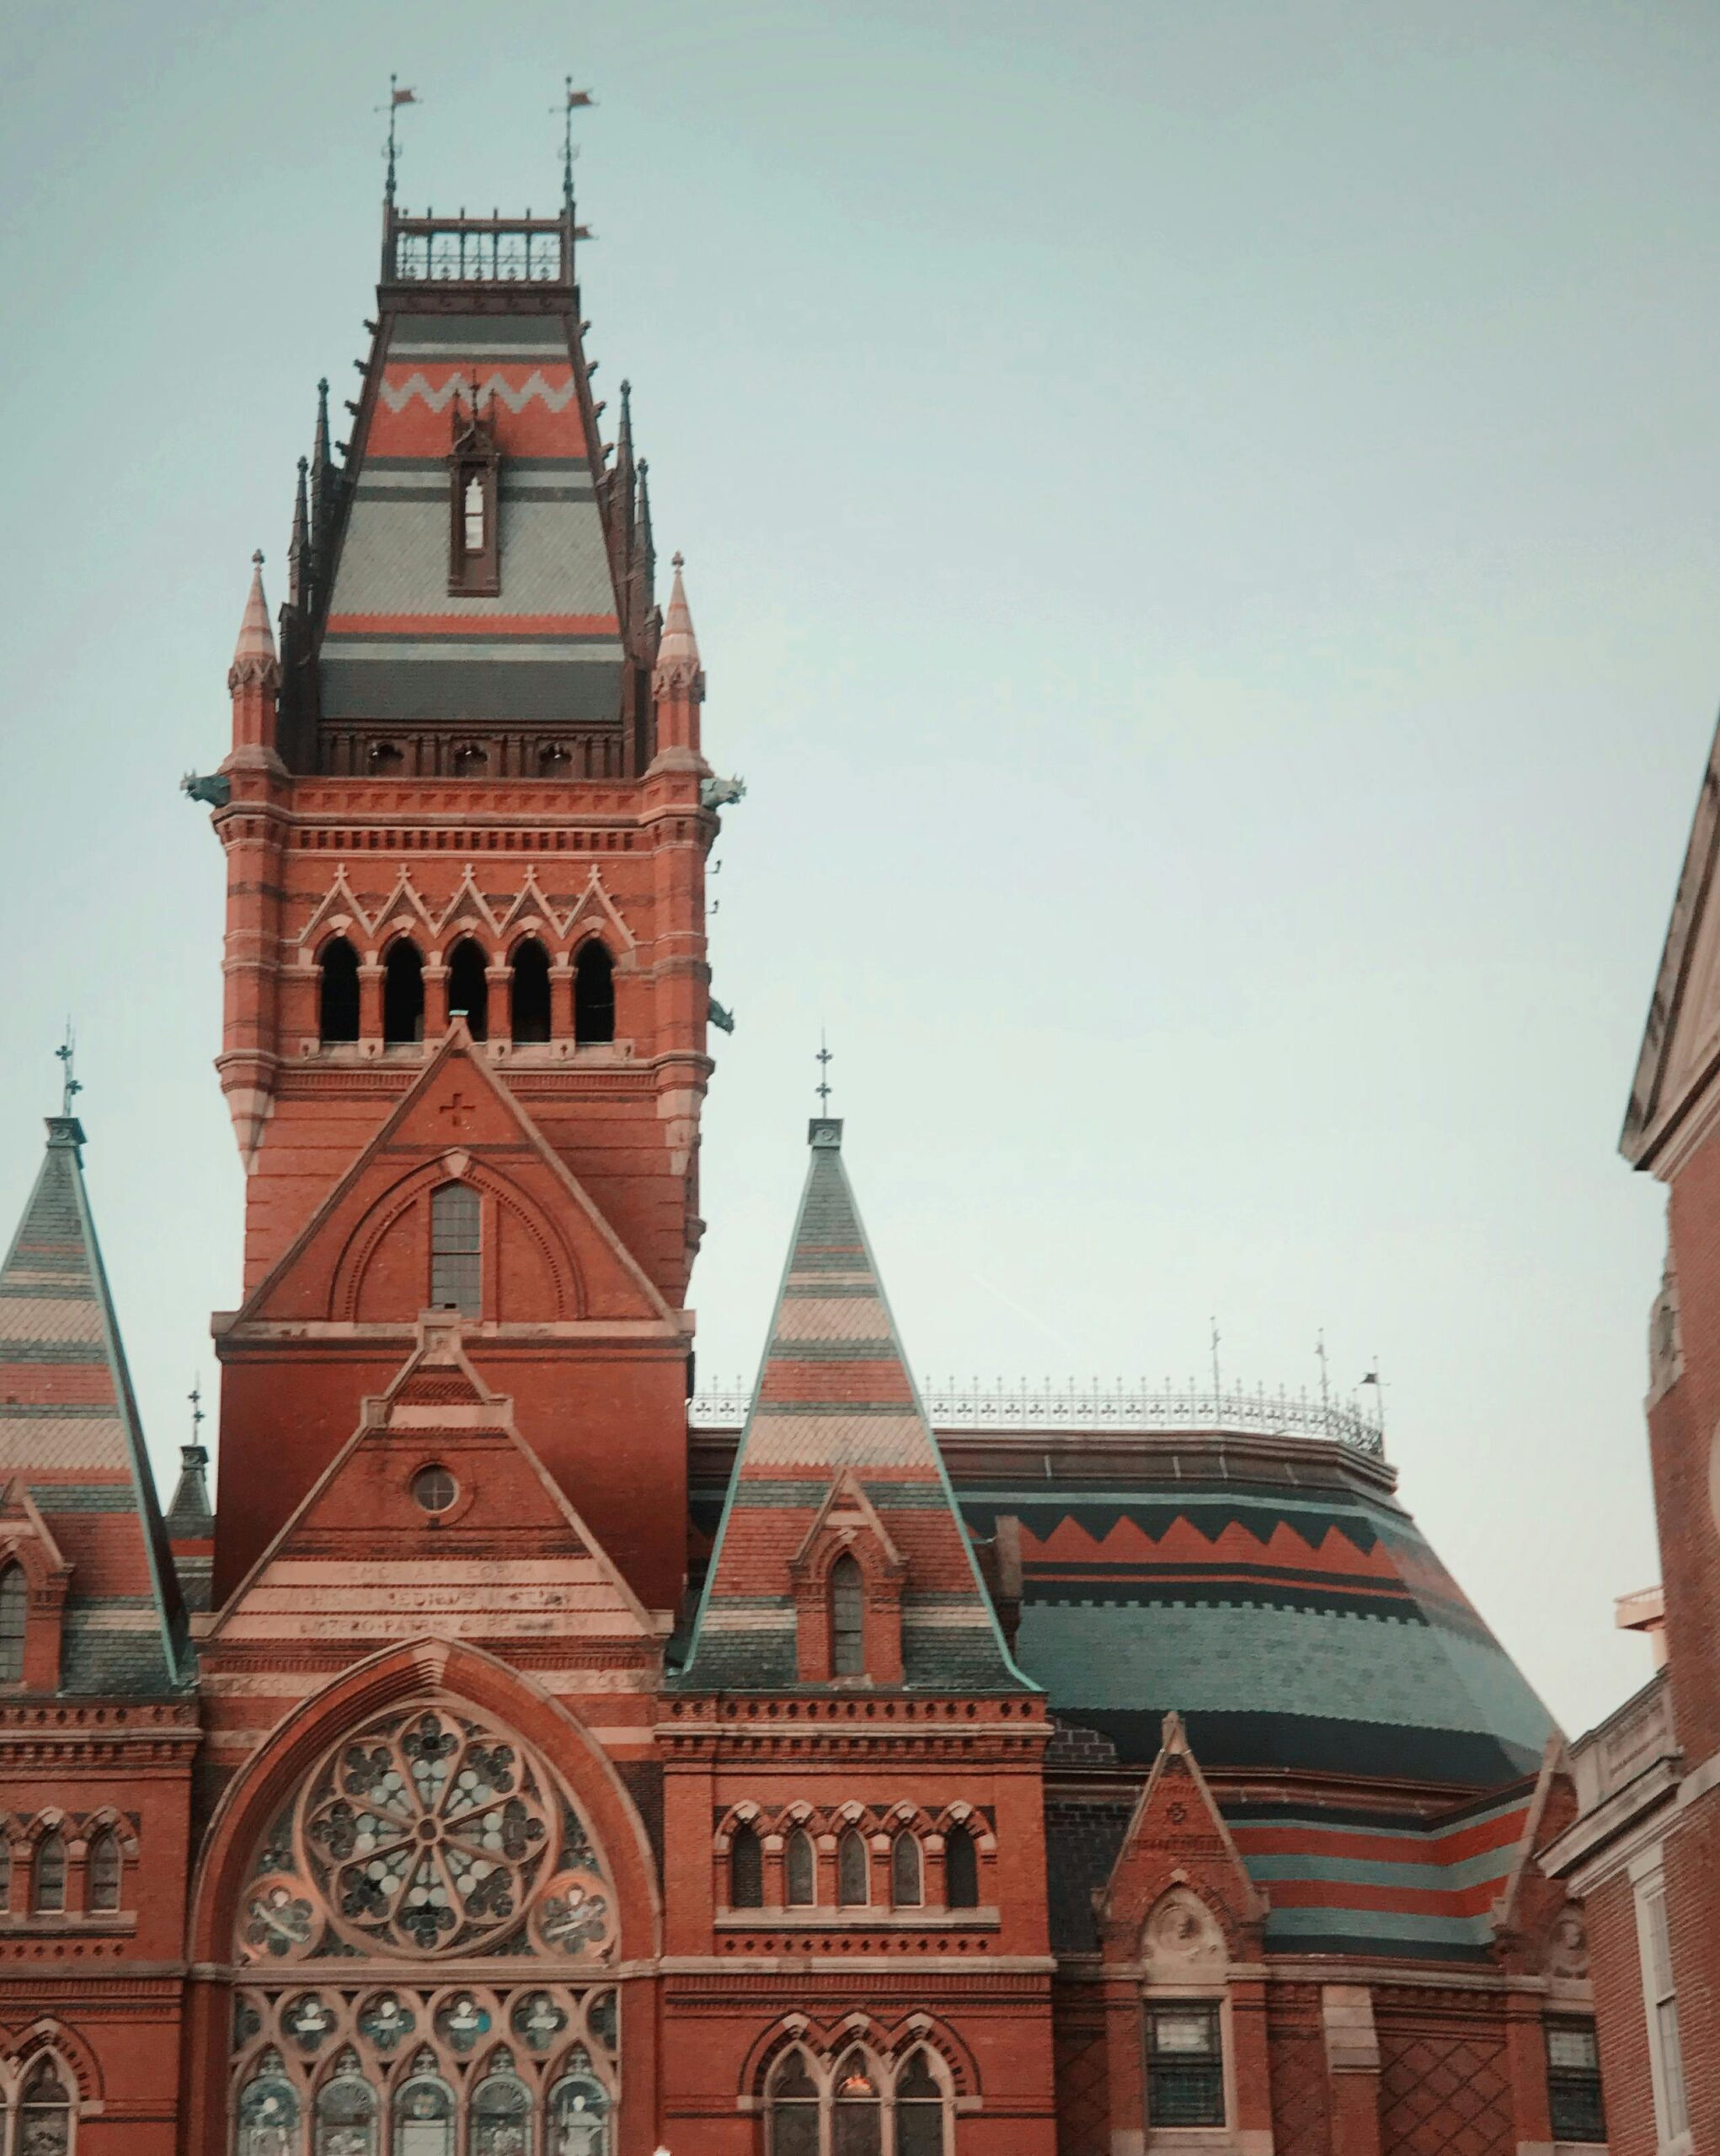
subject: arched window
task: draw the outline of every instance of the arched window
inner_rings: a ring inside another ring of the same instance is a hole
[[[811,1836],[802,1828],[789,1835],[785,1853],[787,1904],[796,1908],[812,1907],[817,1901],[815,1853]]]
[[[409,2077],[397,2085],[393,2099],[393,2156],[454,2156],[456,2109],[453,2090],[435,2070],[434,2055],[423,2050],[413,2062]],[[361,2143],[354,2156],[370,2156]]]
[[[575,2072],[564,2076],[550,2092],[548,2148],[552,2156],[609,2156],[610,2146],[608,2130],[609,2098],[602,2086],[589,2073]]]
[[[852,1556],[844,1554],[832,1564],[829,1577],[831,1628],[831,1670],[837,1677],[864,1674],[863,1580],[858,1563]]]
[[[337,2061],[335,2072],[317,2093],[314,2106],[313,2156],[375,2156],[379,2105],[375,2089],[364,2077],[355,2054],[348,2049]]]
[[[489,990],[486,956],[478,944],[470,937],[461,940],[450,956],[448,978],[448,1006],[450,1017],[463,1016],[474,1041],[484,1041],[488,1038]]]
[[[575,1041],[580,1044],[609,1043],[615,1039],[615,996],[612,962],[606,948],[599,941],[587,942],[580,951],[574,966],[574,999]]]
[[[70,2089],[56,2063],[45,2056],[38,2062],[25,2084],[19,2101],[18,2135],[15,2146],[19,2156],[67,2156],[72,2146],[72,2106]]]
[[[66,1908],[67,1846],[62,1835],[56,1830],[45,1836],[37,1847],[33,1870],[32,1908],[38,1913],[60,1913]]]
[[[279,2052],[265,2051],[238,2097],[236,2156],[290,2156],[299,2148],[300,2100],[292,2083],[288,2079]]]
[[[973,1908],[979,1905],[977,1849],[970,1829],[957,1824],[949,1829],[945,1841],[946,1902],[949,1908]]]
[[[818,2089],[810,2075],[805,2055],[796,2049],[785,2055],[772,2076],[768,2099],[769,2156],[820,2156],[820,2102]]]
[[[492,2057],[472,2097],[469,2156],[532,2156],[534,2108],[531,2094],[516,2075],[511,2055],[503,2049]]]
[[[358,957],[352,945],[343,937],[336,937],[323,947],[319,962],[319,1036],[323,1045],[356,1042],[360,1037],[361,1007]]]
[[[121,1852],[116,1833],[110,1828],[99,1831],[89,1843],[86,1860],[86,1907],[91,1913],[105,1913],[120,1910],[122,1865]]]
[[[863,1907],[870,1903],[869,1874],[869,1855],[865,1838],[856,1829],[850,1828],[842,1834],[838,1844],[838,1903],[842,1907]]]
[[[761,1908],[764,1900],[762,1844],[756,1829],[747,1823],[736,1828],[730,1844],[730,1907],[736,1908]]]
[[[833,2089],[831,2156],[882,2156],[882,2107],[878,2082],[868,2059],[858,2051],[851,2052],[836,2069]]]
[[[465,1182],[450,1182],[437,1186],[431,1197],[431,1305],[440,1308],[451,1307],[473,1316],[482,1315],[481,1205],[478,1193]]]
[[[423,1040],[424,996],[422,959],[416,946],[403,937],[389,946],[384,962],[383,1001],[383,1030],[385,1043],[402,1045]]]
[[[944,2090],[932,2071],[925,2051],[914,2052],[900,2073],[895,2086],[895,2156],[945,2156],[947,2146]]]
[[[520,942],[513,951],[510,989],[510,1029],[515,1045],[548,1043],[552,1037],[549,959],[541,942],[529,937]]]
[[[18,1684],[23,1680],[24,1646],[28,1603],[28,1583],[22,1566],[14,1561],[0,1571],[0,1684]]]
[[[921,1907],[923,1900],[923,1881],[921,1845],[912,1833],[905,1830],[897,1834],[891,1850],[891,1899],[896,1908]]]

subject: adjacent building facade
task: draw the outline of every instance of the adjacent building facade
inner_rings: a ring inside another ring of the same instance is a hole
[[[626,385],[606,445],[574,275],[575,217],[430,220],[390,197],[371,347],[345,445],[322,415],[298,486],[285,606],[271,624],[258,565],[231,671],[232,748],[195,782],[228,865],[222,1083],[246,1171],[245,1273],[238,1307],[214,1319],[222,1374],[217,1499],[195,1445],[164,1517],[152,1488],[67,1104],[0,1279],[0,2148],[8,2156],[1525,2156],[1605,2143],[1583,1918],[1536,1853],[1568,1826],[1573,1801],[1546,1711],[1413,1524],[1372,1427],[1341,1412],[1256,1397],[928,1400],[914,1380],[856,1198],[842,1123],[819,1118],[758,1381],[733,1413],[690,1406],[701,1106],[712,1071],[704,863],[734,787],[704,758],[702,666],[678,568],[665,608]]]
[[[1621,1142],[1626,1159],[1668,1187],[1668,1245],[1664,1275],[1650,1315],[1647,1423],[1663,1582],[1628,1599],[1620,1618],[1653,1636],[1657,1670],[1644,1689],[1572,1748],[1579,1813],[1547,1853],[1548,1862],[1586,1903],[1593,1942],[1602,2049],[1620,2156],[1678,2156],[1720,2147],[1720,900],[1714,888],[1720,853],[1720,738],[1703,778]]]

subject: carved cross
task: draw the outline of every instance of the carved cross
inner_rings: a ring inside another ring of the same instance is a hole
[[[462,1134],[468,1128],[473,1103],[467,1101],[462,1092],[457,1091],[440,1107],[439,1113],[448,1119],[451,1130]]]

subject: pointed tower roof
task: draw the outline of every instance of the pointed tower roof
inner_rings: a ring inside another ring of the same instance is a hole
[[[681,1684],[691,1690],[799,1689],[793,1569],[839,1486],[858,1492],[900,1564],[904,1686],[929,1692],[999,1693],[1035,1689],[1012,1662],[985,1589],[903,1351],[842,1162],[841,1121],[820,1118],[809,1124],[810,1163],[760,1375],[739,1449]]]
[[[278,673],[277,657],[262,580],[263,555],[259,550],[253,554],[253,575],[229,676],[229,688],[236,688],[243,682],[264,680]]]
[[[672,558],[674,574],[671,593],[660,641],[655,670],[658,681],[676,686],[691,686],[697,681],[701,669],[700,654],[682,579],[683,558],[678,551]]]
[[[73,1116],[48,1118],[46,1155],[0,1275],[0,1478],[21,1480],[72,1569],[64,1613],[59,1691],[63,1694],[112,1697],[159,1694],[178,1685],[184,1621],[82,1171],[83,1128]]]

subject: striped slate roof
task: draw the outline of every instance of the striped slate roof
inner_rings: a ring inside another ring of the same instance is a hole
[[[1264,1448],[1166,1438],[1140,1441],[1139,1463],[1128,1475],[1049,1482],[1037,1453],[1024,1460],[1019,1480],[963,1481],[961,1501],[972,1532],[989,1534],[1000,1514],[1019,1519],[1023,1595],[1016,1653],[1065,1722],[1103,1733],[1126,1764],[1151,1761],[1163,1713],[1178,1709],[1205,1769],[1281,1769],[1433,1785],[1461,1797],[1506,1788],[1535,1769],[1552,1724],[1547,1711],[1381,1477],[1329,1463],[1292,1439],[1294,1479],[1269,1474]]]
[[[789,1570],[838,1481],[849,1477],[863,1492],[905,1565],[902,1598],[904,1684],[920,1690],[993,1693],[1034,1689],[1009,1659],[897,1335],[841,1160],[840,1121],[820,1118],[810,1124],[809,1169],[767,1347],[731,1479],[681,1684],[694,1689],[798,1689],[795,1624]]]
[[[339,546],[319,654],[320,712],[335,723],[617,723],[622,721],[622,632],[597,488],[601,464],[585,432],[573,333],[556,292],[527,285],[510,288],[510,313],[485,312],[486,292],[473,291],[471,312],[384,312],[367,371],[371,388],[351,455],[351,499]],[[500,595],[449,594],[449,464],[456,403],[469,413],[474,392],[497,430]]]
[[[72,1571],[63,1620],[60,1692],[69,1696],[153,1696],[178,1686],[184,1620],[82,1171],[83,1128],[73,1117],[49,1118],[46,1155],[0,1275],[0,1482],[22,1482]]]

